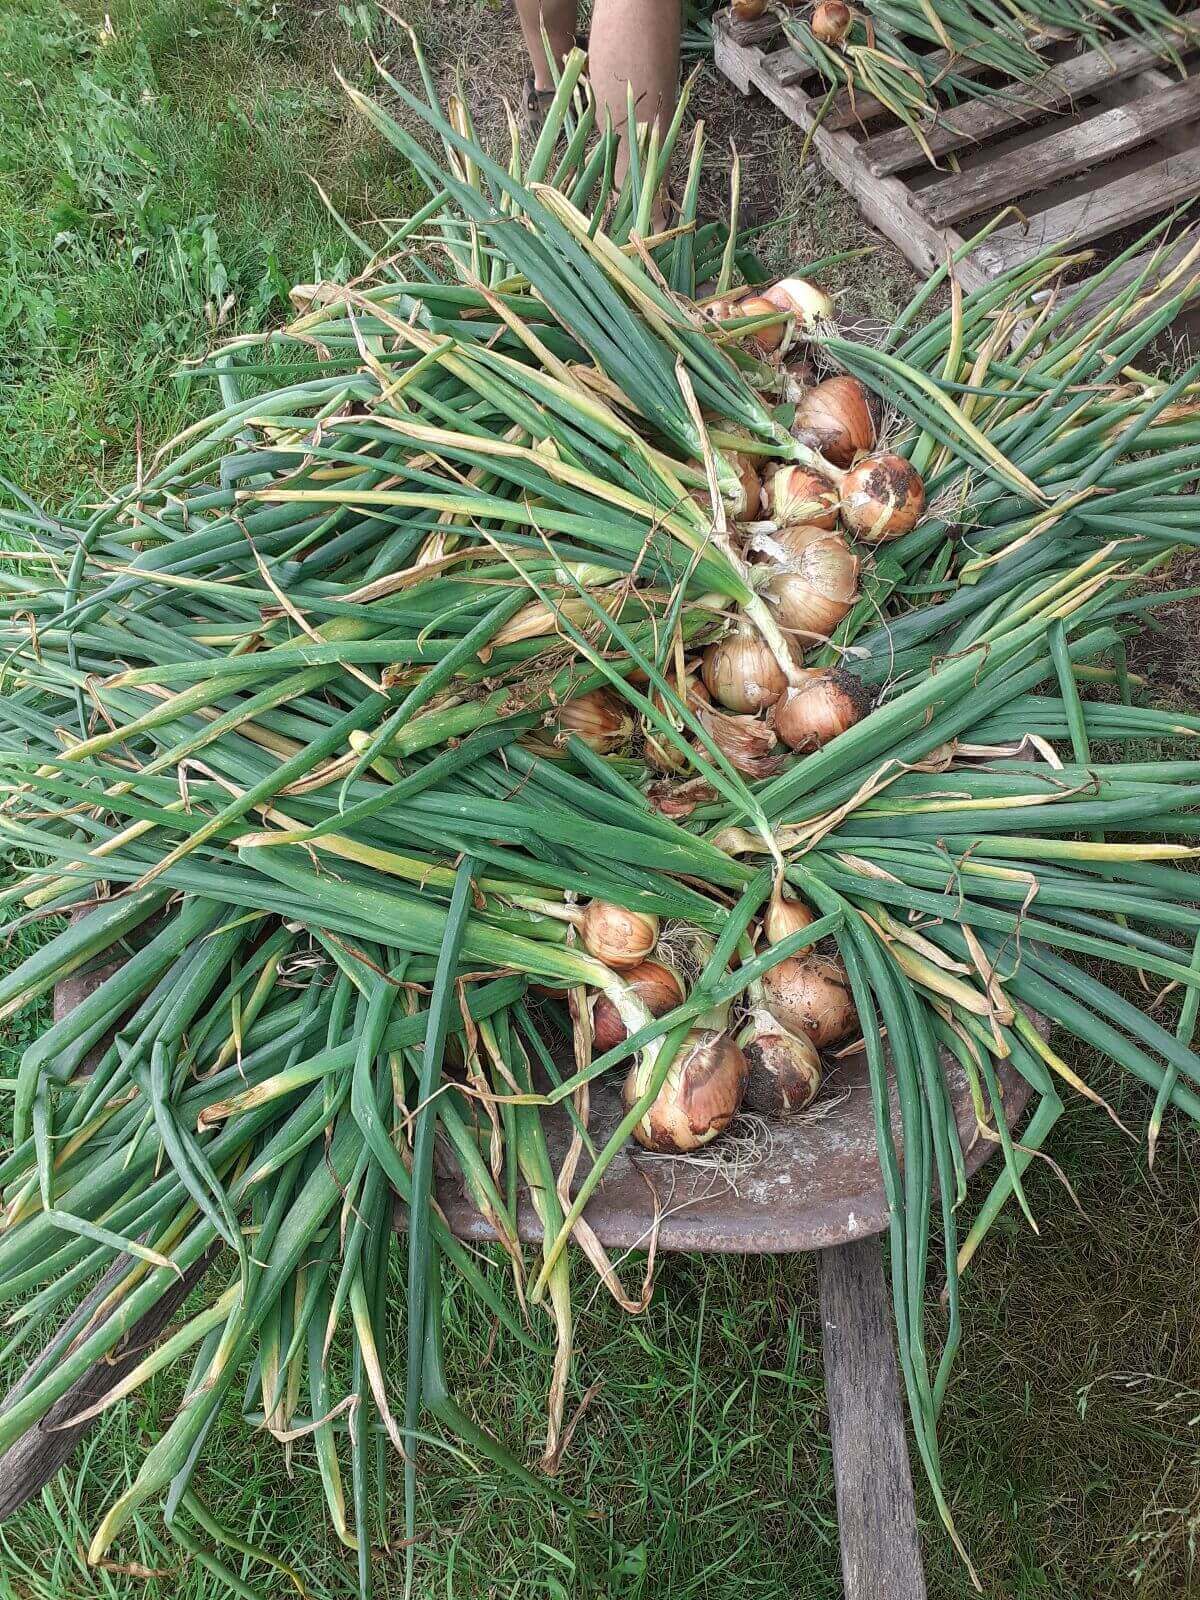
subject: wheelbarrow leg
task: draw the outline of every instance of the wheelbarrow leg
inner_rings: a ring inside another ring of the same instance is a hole
[[[845,1600],[924,1600],[926,1596],[889,1303],[879,1240],[873,1237],[819,1251],[820,1304],[823,1328],[823,1352],[831,1435]]]

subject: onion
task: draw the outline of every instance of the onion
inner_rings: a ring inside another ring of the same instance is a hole
[[[786,352],[795,341],[798,333],[808,332],[822,323],[832,321],[834,310],[833,302],[824,292],[803,278],[790,278],[782,280],[763,291],[761,299],[790,314],[782,349]]]
[[[803,524],[829,531],[833,530],[837,521],[839,495],[834,486],[820,474],[804,466],[785,465],[776,468],[768,480],[766,498],[772,520],[780,525]]]
[[[787,530],[775,540],[785,559],[765,585],[765,593],[774,600],[776,617],[784,630],[822,639],[828,638],[857,599],[858,558],[844,539],[836,534],[823,534],[814,538],[787,539]]]
[[[673,969],[656,961],[646,961],[626,971],[625,982],[637,995],[653,1017],[661,1017],[683,1002],[685,996],[683,983]],[[627,1038],[627,1028],[612,1000],[602,993],[594,998],[592,1013],[593,1042],[596,1053],[603,1054]]]
[[[658,935],[658,921],[657,916],[635,912],[608,902],[593,900],[585,910],[579,924],[582,940],[589,953],[614,970],[626,970],[640,965],[654,948]]]
[[[778,753],[778,739],[770,727],[754,716],[723,713],[709,707],[697,707],[696,715],[722,753],[738,773],[758,779],[771,776],[782,766],[783,756]]]
[[[754,20],[762,15],[766,7],[766,0],[731,0],[731,12],[734,19],[740,21],[747,21]]]
[[[740,496],[730,509],[733,521],[757,520],[762,508],[762,485],[757,465],[752,456],[734,450],[729,457],[738,474],[740,486]]]
[[[575,734],[591,749],[600,754],[609,754],[626,743],[632,731],[633,721],[625,702],[608,689],[597,689],[558,706],[552,716],[564,735]]]
[[[838,668],[812,671],[800,686],[787,691],[772,709],[771,722],[778,735],[794,750],[804,752],[819,749],[849,729],[870,711],[870,696],[860,680]]]
[[[754,625],[740,620],[734,630],[706,649],[702,659],[702,678],[707,691],[726,709],[740,713],[754,713],[765,709],[776,701],[787,686],[787,680],[772,651]]]
[[[807,954],[782,961],[763,976],[762,987],[765,1005],[781,1025],[790,1033],[806,1038],[816,1049],[824,1049],[845,1039],[856,1027],[857,1017],[845,968],[838,959],[812,954]]]
[[[751,331],[746,336],[749,342],[763,355],[769,355],[780,349],[784,342],[787,331],[787,324],[781,319],[776,322]],[[781,307],[766,296],[749,296],[740,301],[736,308],[736,314],[741,317],[778,316]]]
[[[911,530],[920,519],[925,507],[925,492],[922,478],[907,460],[892,453],[863,458],[842,481],[843,515],[848,525],[864,540],[873,544],[893,539]]]
[[[770,1012],[756,1012],[752,1020],[752,1031],[742,1043],[748,1066],[748,1078],[745,1102],[749,1109],[767,1117],[782,1118],[797,1114],[812,1102],[820,1086],[820,1057],[808,1037],[793,1034],[782,1028]]]
[[[797,404],[792,431],[794,437],[818,451],[835,466],[847,468],[857,454],[871,449],[875,444],[878,428],[878,407],[874,396],[854,377],[838,375],[825,380],[806,392]]]
[[[763,928],[768,944],[774,945],[811,924],[815,919],[815,913],[803,900],[784,894],[781,884],[777,881],[763,919]]]
[[[834,46],[840,46],[849,32],[853,18],[849,7],[840,0],[821,0],[814,10],[810,25],[813,35],[822,43]]]
[[[741,1050],[727,1033],[699,1029],[688,1036],[668,1071],[667,1076],[655,1100],[633,1129],[635,1139],[649,1150],[684,1153],[701,1148],[727,1128],[742,1103],[749,1069]],[[623,1102],[628,1112],[646,1090],[656,1053],[651,1051],[649,1063],[639,1061],[629,1072],[623,1088]]]

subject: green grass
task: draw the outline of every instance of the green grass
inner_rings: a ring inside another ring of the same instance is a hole
[[[138,426],[152,447],[187,419],[200,394],[172,375],[219,331],[257,327],[281,316],[290,281],[346,272],[342,237],[307,178],[315,175],[351,219],[403,212],[414,194],[408,176],[347,113],[331,67],[366,75],[363,35],[378,19],[361,7],[272,7],[267,0],[130,0],[105,8],[10,0],[0,14],[0,423],[0,472],[51,500],[94,493],[133,470]],[[1042,1236],[1006,1214],[975,1261],[964,1287],[964,1345],[942,1432],[959,1525],[990,1595],[1012,1600],[1180,1600],[1200,1585],[1200,1369],[1197,1135],[1167,1125],[1154,1174],[1106,1117],[1072,1102],[1052,1150],[1083,1211],[1044,1161],[1026,1179]],[[474,1476],[431,1449],[424,1456],[418,1573],[421,1600],[709,1597],[736,1600],[833,1599],[841,1593],[812,1260],[674,1258],[661,1262],[652,1305],[630,1320],[576,1270],[579,1362],[574,1403],[600,1382],[564,1462],[563,1487],[588,1499],[588,1517],[564,1517],[489,1469]],[[42,1497],[0,1529],[0,1600],[212,1600],[226,1592],[146,1522],[118,1558],[166,1576],[86,1569],[80,1552],[103,1507],[128,1481],[148,1441],[168,1423],[179,1391],[163,1381],[119,1411]],[[312,1448],[296,1444],[289,1477],[280,1448],[226,1417],[196,1484],[223,1520],[289,1554],[313,1589],[348,1595],[353,1570],[327,1529]],[[536,1458],[547,1373],[495,1335],[475,1305],[448,1297],[447,1376],[469,1407],[527,1458]],[[477,62],[497,44],[501,84],[515,90],[512,20],[476,3],[457,24],[433,11],[428,28],[444,68],[450,49]],[[857,241],[840,191],[793,182],[795,202],[809,207],[786,235],[798,256]],[[758,142],[760,178],[788,136],[708,79],[702,108],[711,125]],[[963,1600],[972,1592],[918,1483],[931,1596]],[[854,312],[896,303],[883,253],[849,287]],[[6,1078],[48,1009],[0,1025],[0,1079]],[[380,1594],[402,1593],[403,1551],[381,1562]],[[1117,1110],[1140,1136],[1150,1106],[1129,1094]],[[393,1462],[393,1546],[403,1536],[399,1463]],[[0,957],[15,963],[41,933],[23,930]],[[248,1569],[264,1593],[291,1593],[283,1580]],[[1175,658],[1191,621],[1177,619]]]

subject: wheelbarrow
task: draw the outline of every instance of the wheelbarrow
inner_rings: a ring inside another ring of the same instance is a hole
[[[923,1600],[926,1595],[891,1317],[879,1241],[890,1220],[879,1164],[866,1056],[858,1051],[835,1064],[809,1112],[772,1126],[768,1159],[737,1163],[736,1180],[710,1159],[650,1157],[630,1143],[617,1154],[583,1214],[602,1244],[611,1251],[647,1248],[653,1238],[660,1250],[763,1254],[817,1251],[823,1350],[845,1600]],[[103,1397],[158,1338],[208,1263],[202,1258],[128,1333],[112,1357],[86,1373],[43,1419],[0,1458],[0,1521],[48,1483],[92,1424],[55,1426]],[[968,1083],[956,1062],[945,1052],[942,1059],[968,1173],[981,1167],[996,1143],[979,1129]],[[486,1243],[493,1233],[454,1179],[439,1174],[437,1196],[453,1231],[463,1238]],[[601,1146],[623,1114],[616,1083],[593,1083],[589,1129]],[[64,981],[55,992],[56,1021],[84,998],[113,970],[107,968]],[[1008,1121],[1015,1124],[1025,1104],[1028,1086],[1003,1063],[998,1074]],[[547,1140],[556,1165],[566,1151],[572,1130],[564,1111],[547,1117]],[[121,1269],[117,1262],[57,1337],[64,1346]],[[527,1243],[541,1241],[540,1224],[527,1194],[518,1195],[518,1230]],[[892,1128],[898,1136],[901,1116],[892,1088]]]

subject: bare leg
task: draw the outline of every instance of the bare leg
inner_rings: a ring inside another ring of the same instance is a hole
[[[590,33],[588,72],[602,118],[606,109],[623,136],[616,177],[622,177],[626,167],[627,85],[632,85],[638,123],[657,123],[664,134],[674,112],[678,93],[681,6],[678,0],[595,0]],[[661,211],[656,207],[656,220],[662,222]]]
[[[556,62],[560,63],[574,45],[577,22],[577,0],[517,0],[517,11],[527,51],[533,68],[535,89],[542,91],[553,89],[554,81],[546,56],[542,38],[543,25],[550,42]]]

